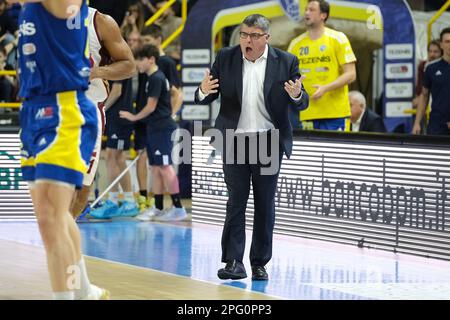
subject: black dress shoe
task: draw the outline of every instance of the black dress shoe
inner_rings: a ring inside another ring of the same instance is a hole
[[[219,269],[218,272],[218,277],[223,280],[231,279],[232,280],[236,280],[246,278],[247,276],[243,263],[235,260],[227,262],[225,268]]]
[[[252,280],[268,280],[268,274],[264,266],[252,266]]]

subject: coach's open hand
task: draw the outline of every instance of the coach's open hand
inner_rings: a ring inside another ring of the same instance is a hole
[[[210,71],[211,70],[207,69],[205,75],[205,76],[202,81],[200,87],[201,92],[205,95],[216,93],[218,92],[217,88],[219,87],[218,79],[213,79],[213,75],[210,75]]]
[[[301,77],[294,82],[295,81],[289,80],[290,81],[284,83],[284,87],[285,91],[289,94],[290,97],[294,99],[299,98],[302,88],[302,82],[305,77],[306,76],[301,76]]]

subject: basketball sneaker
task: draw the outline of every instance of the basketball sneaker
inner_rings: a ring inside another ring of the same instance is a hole
[[[146,210],[135,218],[139,219],[137,220],[144,221],[150,221],[155,219],[155,217],[160,216],[164,214],[164,211],[158,209],[154,207],[151,208]]]
[[[108,219],[112,216],[118,215],[116,213],[119,208],[118,205],[117,205],[110,200],[106,200],[103,204],[103,205],[95,209],[90,211],[90,216],[91,216],[97,219]]]
[[[139,212],[142,213],[146,210],[154,206],[155,201],[153,197],[145,197],[141,195],[139,195],[137,199],[137,201],[139,208]]]
[[[132,217],[136,216],[139,212],[139,209],[136,203],[137,202],[123,201],[120,206],[114,213],[111,217]]]
[[[138,206],[139,208],[139,212],[142,213],[147,209],[147,198],[145,196],[139,195],[137,199]]]
[[[164,222],[175,221],[182,221],[187,219],[187,214],[185,208],[180,208],[172,207],[163,214],[158,216],[155,216],[153,220],[156,221]]]

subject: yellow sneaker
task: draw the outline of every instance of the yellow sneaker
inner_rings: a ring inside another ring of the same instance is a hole
[[[143,213],[147,208],[147,198],[141,195],[139,195],[137,199],[138,206],[140,214],[141,213]]]
[[[149,197],[145,200],[147,200],[146,202],[147,208],[149,208],[154,207],[155,203],[155,201],[154,197]]]

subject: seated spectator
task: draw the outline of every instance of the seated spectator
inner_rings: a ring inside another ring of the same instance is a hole
[[[386,130],[384,125],[383,120],[380,116],[366,107],[366,100],[364,96],[358,91],[349,91],[349,99],[351,107],[351,131],[354,132],[379,132],[383,133],[387,131]]]

